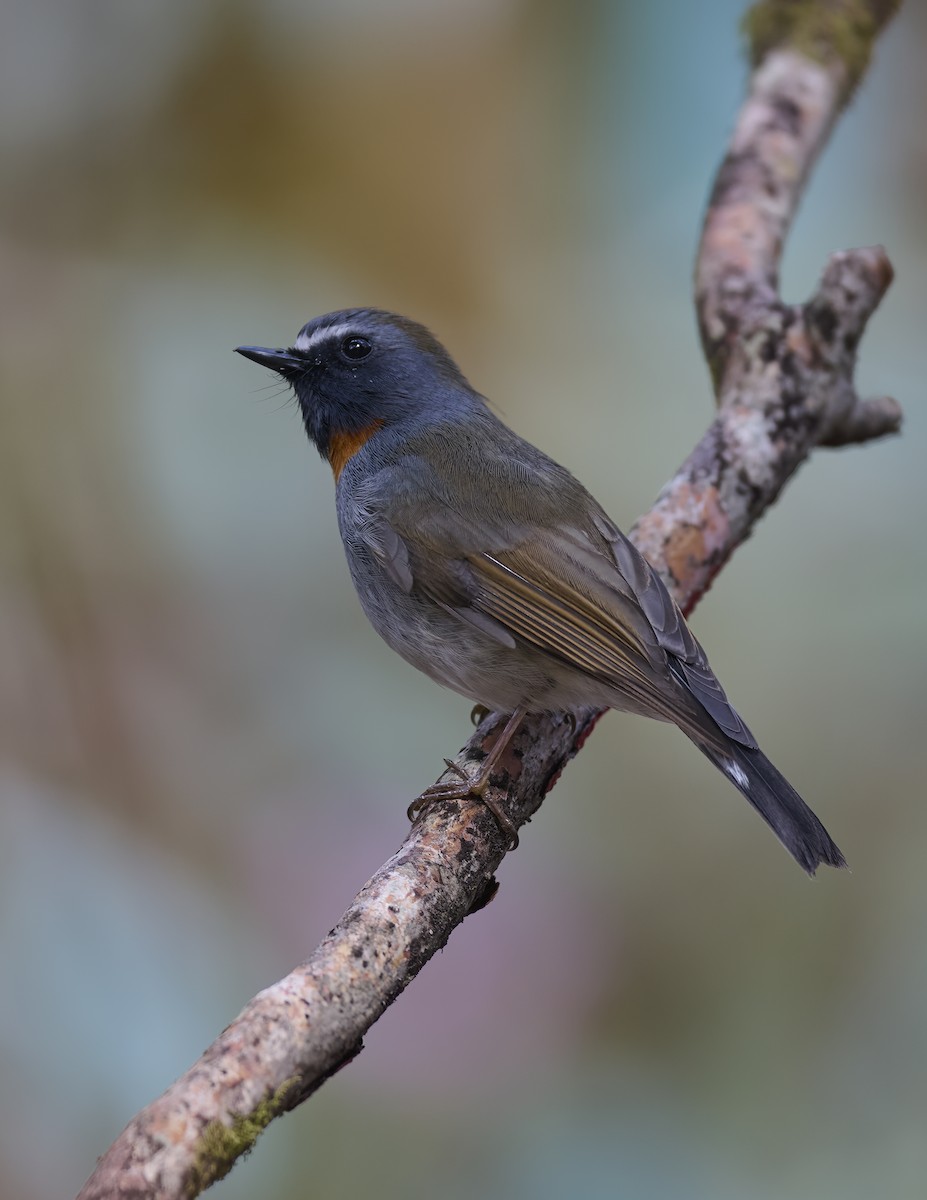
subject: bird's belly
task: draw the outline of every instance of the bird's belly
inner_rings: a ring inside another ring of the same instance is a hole
[[[641,711],[612,686],[581,671],[538,648],[520,642],[513,649],[414,592],[407,593],[389,577],[370,555],[362,553],[349,556],[351,573],[361,604],[373,627],[395,652],[435,681],[495,711],[511,711],[520,705],[537,712],[568,711],[594,707]]]

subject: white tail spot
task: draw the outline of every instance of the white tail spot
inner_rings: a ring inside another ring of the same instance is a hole
[[[722,767],[729,776],[738,787],[745,788],[749,788],[749,779],[746,773],[735,760],[725,760]]]

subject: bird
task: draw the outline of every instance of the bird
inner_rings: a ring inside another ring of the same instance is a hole
[[[515,845],[515,827],[491,796],[490,776],[525,715],[611,708],[674,723],[736,787],[810,876],[820,864],[843,868],[846,860],[816,815],[758,747],[755,737],[728,699],[697,640],[658,574],[573,474],[507,426],[468,381],[443,345],[425,326],[395,313],[364,307],[331,312],[306,322],[289,348],[240,345],[235,352],[276,373],[294,392],[306,432],[334,474],[337,519],[354,587],[369,622],[392,649],[429,677],[492,712],[511,715],[475,779],[450,762],[460,779],[428,788],[410,808],[411,818],[438,798],[481,797]]]

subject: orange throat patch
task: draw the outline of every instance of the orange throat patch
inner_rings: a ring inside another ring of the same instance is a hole
[[[357,431],[332,433],[329,440],[328,458],[337,482],[346,464],[383,425],[383,421],[378,419],[367,426]]]

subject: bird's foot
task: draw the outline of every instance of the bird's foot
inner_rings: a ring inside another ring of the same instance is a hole
[[[508,850],[514,850],[520,844],[517,828],[496,800],[489,794],[490,782],[501,757],[518,728],[524,715],[523,710],[517,710],[512,715],[484,760],[476,777],[472,780],[459,764],[449,759],[444,760],[448,770],[459,776],[457,780],[435,783],[419,795],[407,808],[408,819],[414,822],[421,813],[433,803],[442,800],[463,801],[471,797],[478,798],[489,809],[501,830],[509,840]]]
[[[519,836],[514,824],[498,803],[489,793],[492,764],[489,772],[483,767],[475,779],[471,780],[464,770],[452,760],[445,758],[446,767],[459,777],[457,781],[439,782],[426,789],[409,806],[407,812],[409,820],[414,822],[421,813],[437,801],[463,801],[469,798],[477,798],[489,809],[501,830],[509,839],[508,850],[514,850],[519,845]]]

